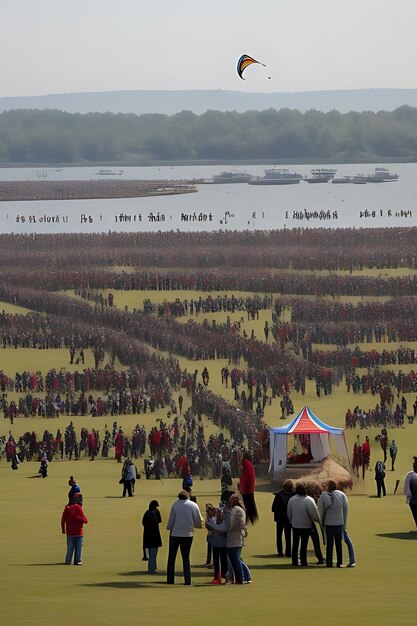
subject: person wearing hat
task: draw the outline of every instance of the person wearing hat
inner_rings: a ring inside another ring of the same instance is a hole
[[[148,510],[144,514],[142,519],[143,533],[143,550],[147,549],[149,554],[148,563],[148,573],[154,575],[157,571],[157,558],[158,548],[162,546],[162,542],[159,527],[159,525],[162,521],[160,513],[158,509],[159,505],[158,500],[151,500]]]
[[[78,566],[82,565],[81,555],[83,543],[83,524],[89,523],[82,509],[82,494],[79,492],[74,494],[72,504],[67,505],[64,509],[61,519],[61,525],[62,533],[67,535],[67,549],[65,561],[66,566],[71,564],[73,555],[74,555],[74,565]]]
[[[167,565],[167,584],[174,584],[175,574],[175,562],[178,549],[180,547],[183,564],[184,585],[191,585],[190,552],[193,540],[195,528],[202,528],[204,523],[198,506],[196,502],[191,501],[189,491],[182,490],[178,495],[178,500],[172,505],[166,529],[170,531],[168,560]]]
[[[70,489],[68,493],[68,505],[72,504],[73,503],[73,499],[75,494],[80,493],[80,488],[77,483],[75,478],[71,475],[68,484],[70,487]]]

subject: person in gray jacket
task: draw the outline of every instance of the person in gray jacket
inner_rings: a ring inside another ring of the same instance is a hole
[[[182,490],[178,495],[178,500],[172,505],[166,529],[170,531],[169,544],[169,550],[167,568],[167,584],[174,584],[175,572],[175,562],[178,549],[180,547],[183,564],[184,585],[191,585],[191,577],[190,554],[195,528],[202,528],[203,520],[198,505],[190,500],[190,496],[189,492]]]
[[[227,556],[230,562],[233,571],[233,575],[235,584],[244,584],[244,576],[241,556],[242,548],[244,544],[244,540],[247,535],[246,518],[246,513],[243,501],[240,494],[235,493],[230,496],[229,503],[230,507],[226,516],[227,533],[226,542]]]
[[[338,490],[334,480],[328,480],[327,490],[322,492],[320,496],[317,504],[322,524],[326,530],[327,541],[326,548],[326,567],[333,567],[333,546],[335,546],[336,554],[336,563],[337,567],[342,567],[342,542],[344,535],[344,530],[347,526],[348,512],[348,500],[346,496],[342,491]]]
[[[133,497],[135,482],[137,474],[137,469],[132,460],[128,458],[124,462],[122,470],[122,476],[120,481],[123,485],[123,492],[122,497],[125,497],[127,492],[129,497]]]
[[[311,530],[315,522],[320,524],[320,520],[317,506],[313,498],[307,495],[305,484],[300,481],[296,483],[295,495],[288,501],[287,514],[293,530],[292,563],[293,566],[298,566],[298,550],[300,545],[300,562],[301,566],[307,566],[307,546]]]

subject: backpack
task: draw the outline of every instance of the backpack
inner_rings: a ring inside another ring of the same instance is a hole
[[[384,464],[380,461],[378,461],[376,465],[376,474],[381,476],[383,479],[385,476],[385,471]]]

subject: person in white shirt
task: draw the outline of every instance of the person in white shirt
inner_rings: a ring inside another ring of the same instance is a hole
[[[348,511],[348,501],[347,497],[342,491],[338,490],[334,480],[329,480],[327,490],[322,492],[317,503],[322,525],[325,525],[327,539],[326,550],[326,567],[333,567],[333,547],[335,544],[336,554],[336,561],[337,567],[342,567],[342,542],[344,534],[344,529],[347,525]]]
[[[167,565],[167,584],[174,584],[175,574],[175,562],[178,548],[180,548],[183,563],[184,585],[191,585],[190,552],[194,535],[194,528],[203,528],[203,520],[198,505],[190,500],[190,494],[184,490],[178,494],[178,500],[172,505],[166,529],[170,531],[168,560]]]

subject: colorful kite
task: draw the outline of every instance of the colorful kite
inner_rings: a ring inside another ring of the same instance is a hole
[[[243,75],[242,75],[244,70],[250,65],[254,63],[259,64],[265,67],[267,67],[262,63],[256,60],[248,55],[244,54],[245,55],[242,55],[238,61],[237,66],[237,72],[240,78],[244,80]]]

